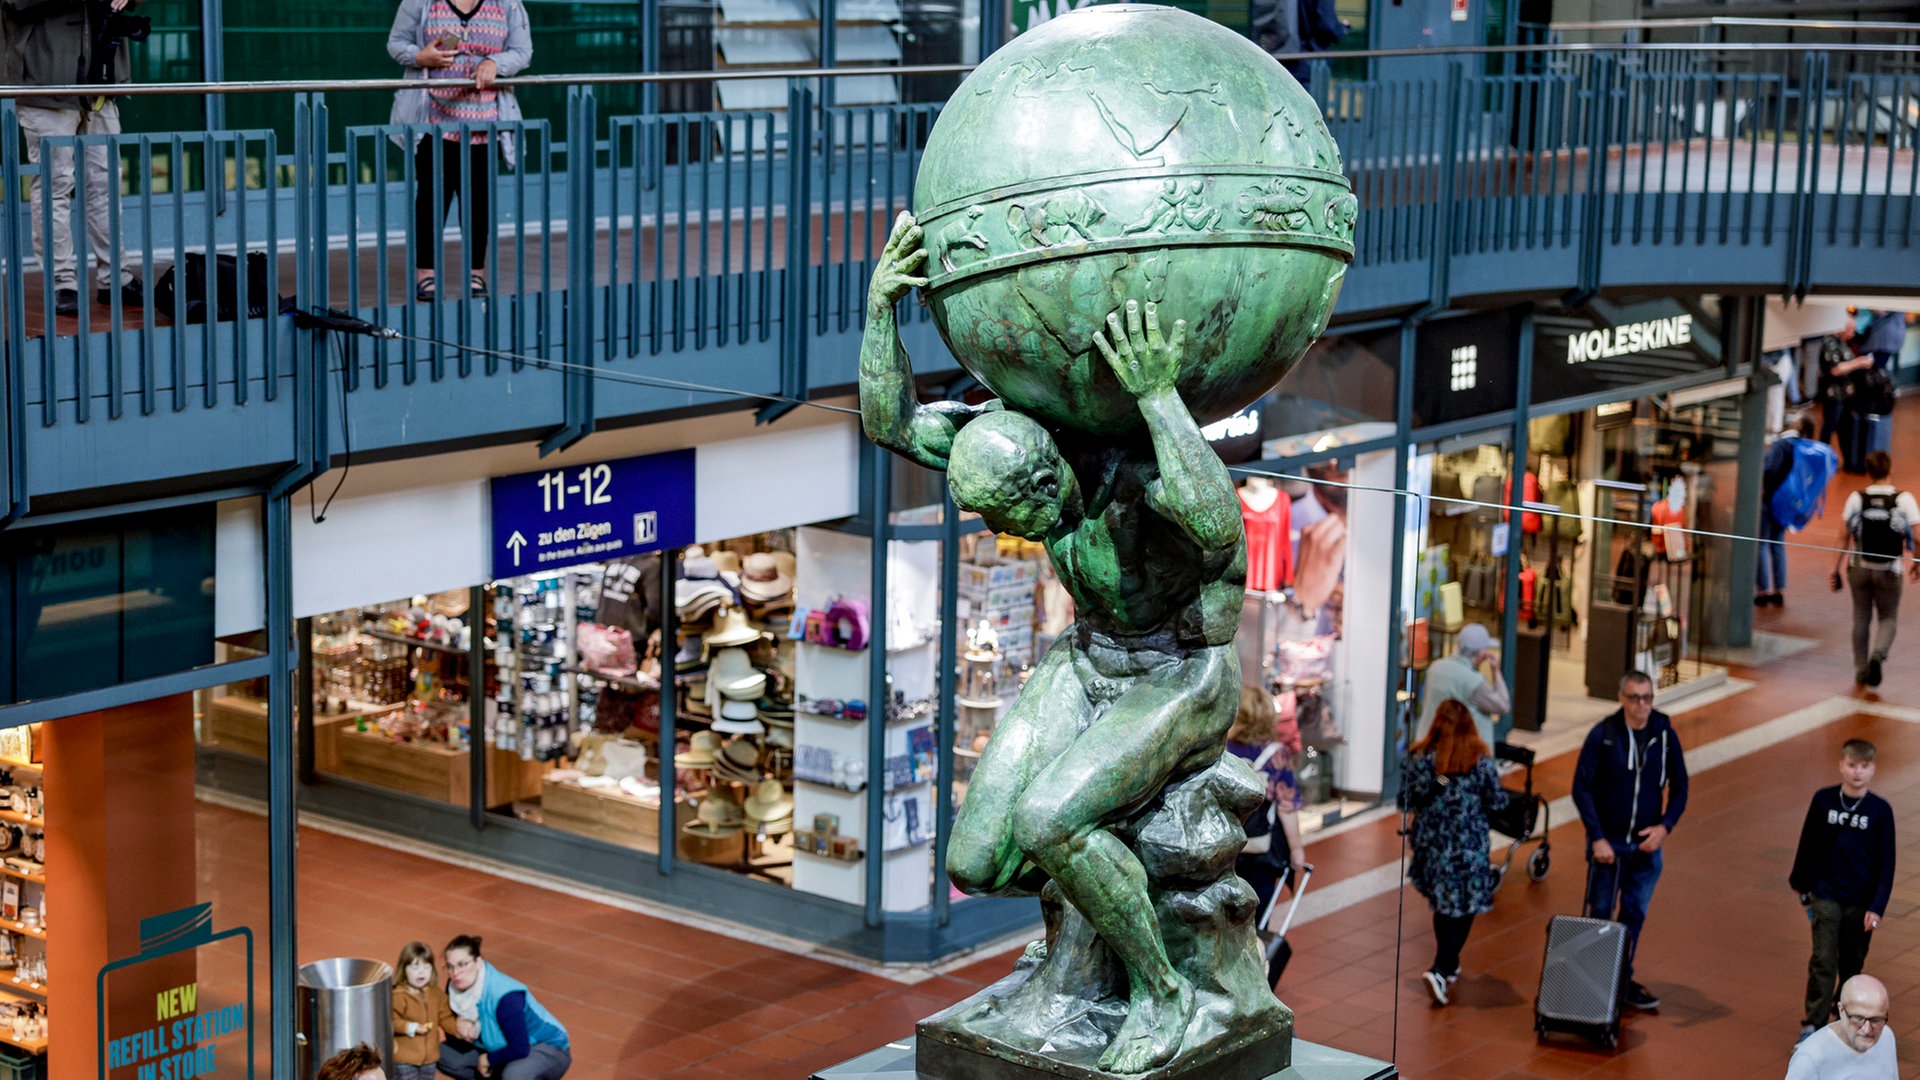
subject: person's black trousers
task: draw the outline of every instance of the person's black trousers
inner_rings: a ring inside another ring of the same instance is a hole
[[[417,269],[431,271],[442,233],[444,218],[456,195],[462,198],[465,208],[463,235],[473,269],[484,270],[492,227],[488,168],[491,143],[473,144],[442,138],[432,132],[416,141],[414,157],[415,177],[414,228]],[[458,250],[446,257],[446,273],[457,274],[462,266]],[[435,199],[434,158],[436,145],[442,172],[439,198]],[[462,182],[462,147],[470,176]]]
[[[1449,916],[1435,910],[1432,917],[1437,946],[1435,959],[1431,970],[1443,976],[1451,977],[1458,974],[1460,955],[1469,936],[1475,919],[1475,915]]]

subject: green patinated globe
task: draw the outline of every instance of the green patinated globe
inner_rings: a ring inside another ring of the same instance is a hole
[[[967,369],[1010,405],[1053,424],[1112,436],[1140,425],[1137,406],[1092,343],[1108,315],[1130,299],[1157,302],[1164,322],[1187,320],[1189,344],[1177,387],[1201,424],[1232,414],[1271,388],[1325,328],[1351,255],[1357,205],[1318,107],[1294,78],[1250,41],[1207,19],[1170,7],[1128,4],[1083,8],[1041,24],[987,58],[958,88],[929,134],[913,198],[929,255],[926,296],[948,347]]]

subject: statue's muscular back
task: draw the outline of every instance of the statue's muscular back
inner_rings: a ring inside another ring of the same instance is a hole
[[[1178,525],[1157,513],[1148,502],[1148,488],[1159,475],[1151,447],[1143,443],[1126,447],[1061,448],[1063,456],[1076,475],[1085,504],[1078,520],[1062,519],[1044,540],[1058,575],[1075,602],[1078,622],[1097,633],[1121,639],[1167,633],[1168,643],[1189,649],[1231,642],[1240,617],[1246,568],[1244,539],[1224,551],[1207,553]]]

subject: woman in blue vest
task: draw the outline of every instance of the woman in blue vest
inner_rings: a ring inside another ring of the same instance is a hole
[[[480,1076],[499,1080],[559,1080],[571,1065],[568,1036],[564,1027],[539,1003],[525,985],[499,971],[481,957],[481,938],[463,934],[451,940],[443,951],[449,979],[447,990],[461,1039],[443,1042],[439,1070],[459,1080],[477,1080]]]

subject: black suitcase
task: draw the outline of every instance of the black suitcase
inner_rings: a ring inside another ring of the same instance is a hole
[[[1551,1031],[1585,1033],[1610,1050],[1616,1046],[1619,1037],[1630,944],[1626,927],[1616,921],[1578,916],[1555,916],[1549,922],[1546,948],[1536,1004],[1536,1032],[1540,1037]]]

